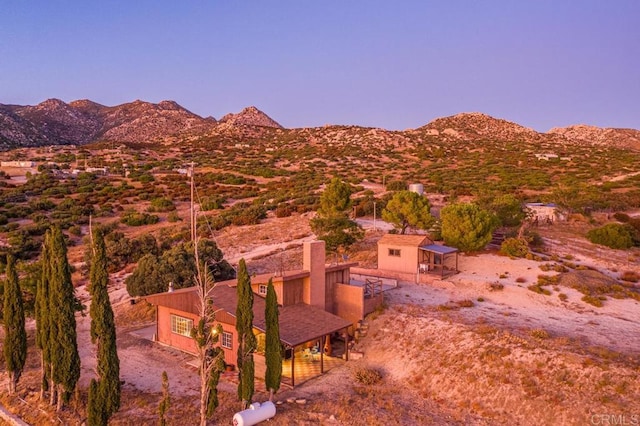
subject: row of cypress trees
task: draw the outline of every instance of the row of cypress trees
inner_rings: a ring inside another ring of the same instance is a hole
[[[36,346],[40,351],[42,371],[41,400],[49,395],[49,402],[59,410],[68,402],[75,389],[80,376],[80,357],[78,352],[75,313],[78,304],[71,278],[71,268],[68,262],[66,244],[61,229],[53,226],[45,234],[40,261],[41,274],[37,284],[35,307],[36,331]],[[88,425],[106,425],[109,417],[119,408],[120,398],[119,363],[117,354],[114,318],[107,292],[108,277],[106,252],[102,233],[96,232],[93,244],[94,256],[92,264],[90,290],[93,300],[91,307],[91,334],[93,343],[97,344],[98,360],[98,381],[92,380],[89,392]],[[10,392],[14,392],[24,367],[27,353],[27,341],[25,329],[25,319],[18,276],[15,267],[15,258],[8,254],[7,261],[4,308],[4,320],[6,332],[4,347],[5,362],[10,376]]]

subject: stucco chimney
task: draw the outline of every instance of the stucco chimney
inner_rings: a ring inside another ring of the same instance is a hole
[[[318,307],[325,310],[326,298],[325,294],[326,290],[325,275],[325,241],[314,241],[312,242],[304,242],[303,247],[303,269],[310,272],[310,276],[304,280],[303,297],[304,302],[310,305]]]

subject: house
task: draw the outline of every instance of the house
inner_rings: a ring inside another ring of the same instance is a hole
[[[383,302],[382,291],[367,291],[367,287],[350,284],[350,269],[355,263],[325,265],[325,245],[323,241],[303,243],[303,270],[283,271],[277,274],[264,274],[251,277],[251,284],[254,294],[254,329],[258,342],[258,349],[255,354],[256,377],[264,377],[265,362],[263,353],[265,333],[265,299],[269,278],[273,283],[279,306],[279,320],[280,338],[285,354],[283,365],[283,383],[292,386],[337,364],[348,360],[351,335],[356,324]],[[195,344],[190,336],[190,331],[199,318],[199,303],[196,287],[191,287],[174,291],[146,296],[148,302],[157,306],[156,323],[156,341],[192,354],[196,352]],[[220,341],[227,365],[235,365],[238,342],[235,328],[237,299],[237,279],[217,283],[209,295],[216,310],[216,321],[223,329]]]
[[[0,167],[6,167],[11,168],[9,167],[18,168],[31,168],[36,167],[36,163],[32,161],[3,161],[1,162],[0,163]]]
[[[418,282],[420,274],[436,274],[442,277],[458,273],[458,261],[456,248],[435,244],[426,235],[415,235],[385,234],[378,242],[378,269],[395,272],[405,275],[401,278],[415,277]]]

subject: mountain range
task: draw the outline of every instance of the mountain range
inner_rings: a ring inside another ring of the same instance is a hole
[[[79,100],[67,103],[57,99],[50,99],[34,106],[6,105],[0,103],[0,150],[22,147],[67,144],[81,145],[101,141],[140,143],[173,140],[177,137],[235,133],[242,135],[249,129],[253,134],[261,129],[285,129],[266,114],[253,106],[244,109],[236,114],[228,114],[217,120],[212,117],[204,118],[191,112],[173,101],[163,101],[156,104],[139,100],[111,107],[102,105],[90,100]],[[515,142],[521,140],[534,141],[569,142],[640,150],[640,131],[633,129],[601,128],[592,126],[580,125],[552,129],[544,134],[518,124],[479,113],[462,113],[453,116],[436,119],[417,129],[389,133],[408,134],[418,132],[429,136],[460,141],[489,139]],[[362,129],[356,125],[348,128]]]

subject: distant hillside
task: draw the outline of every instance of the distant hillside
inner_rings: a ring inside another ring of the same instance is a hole
[[[188,134],[203,134],[214,130],[219,123],[213,117],[203,118],[191,112],[172,101],[165,101],[155,104],[138,100],[112,107],[105,106],[89,100],[79,100],[67,103],[57,99],[49,99],[35,106],[0,105],[0,149],[10,149],[15,147],[72,144],[81,145],[97,141],[136,142],[149,142],[163,140],[172,136]],[[228,114],[222,122],[226,128],[231,127],[262,126],[281,128],[279,124],[254,107],[248,107],[238,114]]]
[[[435,138],[443,142],[488,141],[488,140],[517,143],[531,143],[546,142],[556,144],[573,144],[603,146],[640,150],[640,130],[601,128],[582,125],[551,129],[548,133],[539,133],[534,130],[506,120],[496,118],[480,113],[464,113],[436,119],[417,129],[398,132],[352,126],[330,126],[308,129],[285,129],[277,122],[254,106],[248,107],[239,112],[227,114],[217,121],[212,117],[202,118],[172,101],[165,101],[155,104],[139,100],[111,107],[105,106],[89,100],[79,100],[67,103],[57,99],[49,99],[35,106],[0,105],[0,149],[5,150],[18,147],[69,144],[81,145],[99,141],[127,142],[132,143],[159,142],[173,143],[185,136],[224,136],[234,143],[245,138],[257,138],[273,129],[282,131],[284,140],[304,136],[308,143],[320,142],[331,143],[343,140],[356,140],[365,145],[372,143],[395,144],[413,137]]]

